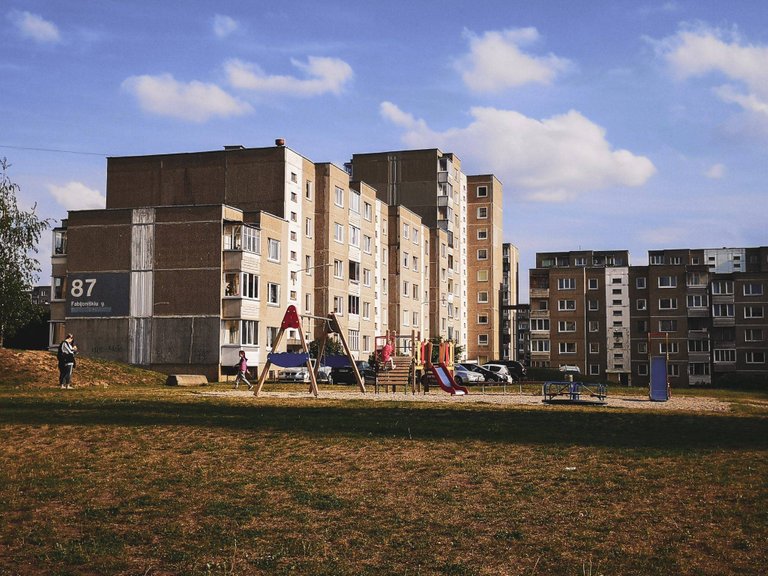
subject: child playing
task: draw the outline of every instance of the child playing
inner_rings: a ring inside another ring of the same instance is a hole
[[[234,389],[237,389],[240,383],[244,381],[248,386],[248,390],[252,390],[253,386],[247,378],[247,372],[248,368],[247,363],[247,359],[243,350],[239,352],[240,359],[236,365],[237,371],[237,375],[235,380]]]

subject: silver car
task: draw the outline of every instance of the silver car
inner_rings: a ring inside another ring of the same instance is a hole
[[[459,385],[480,383],[486,381],[482,374],[469,370],[460,364],[454,366],[453,376],[455,381]]]
[[[310,374],[308,368],[305,366],[301,366],[295,367],[284,368],[278,372],[278,381],[283,382],[297,382],[306,383],[310,382]],[[322,365],[318,368],[317,375],[317,381],[332,384],[333,381],[331,373],[331,367]],[[311,361],[314,367],[314,360]]]

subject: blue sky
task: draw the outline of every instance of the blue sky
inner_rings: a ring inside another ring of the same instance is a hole
[[[269,146],[279,137],[312,161],[342,164],[355,153],[435,147],[458,155],[467,174],[495,173],[504,185],[504,239],[520,248],[523,291],[537,251],[629,249],[633,265],[646,263],[648,249],[765,245],[768,186],[768,3],[757,1],[481,1],[297,2],[155,1],[7,0],[0,9],[0,152],[12,165],[9,175],[22,189],[20,204],[58,222],[68,210],[104,207],[106,157],[222,149],[222,145]],[[39,248],[43,283],[48,282],[50,242],[47,236]]]

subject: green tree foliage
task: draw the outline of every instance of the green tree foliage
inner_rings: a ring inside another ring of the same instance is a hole
[[[36,310],[31,301],[30,292],[40,270],[39,262],[34,257],[42,232],[49,228],[50,224],[48,220],[39,218],[35,213],[36,205],[27,213],[18,208],[16,196],[20,189],[18,185],[12,182],[7,174],[10,164],[3,157],[0,161],[0,347],[2,347],[5,337],[13,335],[17,330],[35,317]]]

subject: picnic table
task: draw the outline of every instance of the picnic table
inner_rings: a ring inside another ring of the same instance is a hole
[[[604,384],[588,384],[583,382],[573,381],[545,381],[542,387],[542,394],[544,397],[544,402],[553,402],[558,401],[572,403],[604,403],[607,396],[607,386]],[[587,396],[590,398],[597,398],[597,401],[583,399],[582,396]],[[563,399],[554,400],[556,397],[566,397]]]

